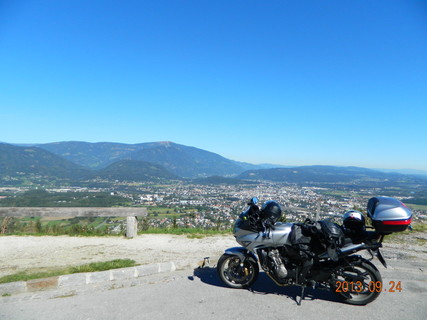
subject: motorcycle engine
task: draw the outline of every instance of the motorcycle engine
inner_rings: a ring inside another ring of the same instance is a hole
[[[272,268],[275,275],[279,278],[285,278],[289,275],[288,274],[287,270],[282,259],[281,259],[279,251],[277,249],[273,249],[268,252],[268,258],[269,256],[271,263],[272,261]]]

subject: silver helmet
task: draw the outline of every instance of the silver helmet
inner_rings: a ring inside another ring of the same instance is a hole
[[[355,210],[351,210],[346,212],[343,216],[343,223],[345,228],[356,232],[360,232],[364,230],[365,226],[365,218],[363,214],[359,211]]]

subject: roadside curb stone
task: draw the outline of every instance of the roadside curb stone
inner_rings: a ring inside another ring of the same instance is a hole
[[[65,288],[69,288],[77,286],[82,284],[83,283],[87,284],[86,283],[86,274],[82,273],[78,273],[74,274],[71,274],[67,275],[59,276],[58,283],[58,287],[60,288],[64,287]]]
[[[28,292],[32,292],[41,290],[45,290],[58,287],[58,281],[59,277],[55,276],[57,277],[52,277],[40,279],[37,279],[26,281],[26,288]]]
[[[0,284],[0,296],[3,296],[15,294],[19,293],[26,292],[27,288],[27,283],[24,281],[20,281],[18,282],[14,282],[10,283]]]
[[[41,279],[0,284],[0,298],[21,293],[43,291],[53,289],[70,289],[93,284],[108,283],[116,280],[118,281],[129,280],[158,273],[163,273],[176,271],[177,269],[174,262],[168,262],[164,263],[158,263],[127,268],[113,269],[105,271],[86,273],[79,273]]]

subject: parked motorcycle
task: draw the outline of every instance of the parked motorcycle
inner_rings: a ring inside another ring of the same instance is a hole
[[[375,255],[386,268],[386,263],[380,251],[385,235],[406,230],[410,225],[412,218],[411,210],[397,199],[388,197],[373,197],[368,202],[368,217],[372,222],[372,230],[368,231],[363,213],[355,210],[348,211],[343,216],[343,222],[341,226],[328,220],[314,221],[308,219],[303,223],[283,223],[277,222],[282,214],[281,206],[275,201],[266,201],[260,209],[257,198],[252,198],[248,204],[249,208],[241,214],[235,223],[233,234],[241,247],[228,248],[218,261],[217,268],[218,275],[227,286],[234,288],[248,288],[256,281],[260,267],[279,286],[300,285],[302,289],[298,305],[304,297],[304,290],[307,286],[331,290],[347,303],[355,305],[365,305],[375,300],[382,292],[382,278],[380,272],[371,261]],[[353,254],[364,249],[372,255],[369,260]]]

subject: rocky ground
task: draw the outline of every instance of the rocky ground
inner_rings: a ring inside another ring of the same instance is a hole
[[[88,237],[46,236],[39,237],[29,236],[0,236],[0,277],[22,271],[30,272],[41,271],[47,271],[53,268],[68,266],[76,266],[92,262],[107,261],[115,259],[133,259],[139,264],[148,264],[162,262],[174,262],[178,268],[194,267],[206,257],[210,257],[214,260],[222,254],[225,248],[237,246],[233,236],[211,236],[200,239],[190,239],[186,236],[152,234],[148,235],[140,235],[133,239],[128,239],[120,237]],[[423,270],[427,269],[427,232],[415,232],[408,234],[395,235],[390,239],[385,239],[382,253],[390,265],[399,264],[405,260],[409,260]]]
[[[386,236],[383,246],[383,254],[386,259],[395,260],[417,260],[423,263],[427,267],[427,232],[412,232],[408,234],[396,234],[389,238]]]

